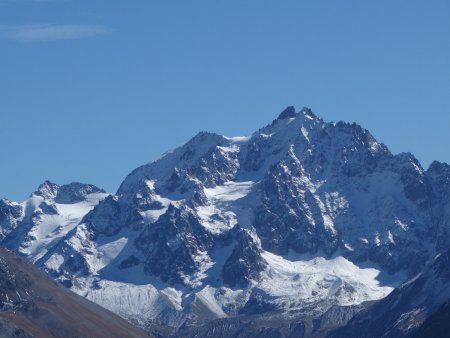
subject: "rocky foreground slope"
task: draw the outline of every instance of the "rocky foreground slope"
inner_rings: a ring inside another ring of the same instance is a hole
[[[36,268],[8,250],[0,249],[0,337],[149,337],[145,332],[133,326],[123,319],[109,311],[77,295],[58,284]]]
[[[289,106],[270,124],[247,137],[227,137],[211,133],[201,132],[184,145],[153,162],[137,168],[123,181],[116,194],[108,194],[95,186],[76,183],[60,186],[46,181],[24,203],[0,200],[0,221],[2,244],[21,253],[73,291],[135,322],[153,332],[174,333],[199,332],[208,327],[215,333],[250,322],[265,332],[280,331],[280,326],[294,328],[282,334],[290,335],[302,325],[302,335],[310,335],[343,325],[369,302],[384,298],[397,286],[421,272],[426,263],[450,245],[450,166],[435,161],[426,171],[411,153],[395,155],[366,130],[355,124],[325,122],[306,108],[298,112]]]

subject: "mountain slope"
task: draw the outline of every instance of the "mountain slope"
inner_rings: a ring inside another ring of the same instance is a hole
[[[427,338],[425,337],[443,338],[448,337],[448,333],[450,332],[450,301],[447,301],[435,312],[429,316],[414,334],[414,338]]]
[[[417,334],[421,336],[435,337],[434,333],[426,336],[426,332],[431,333],[433,329],[437,332],[442,329],[437,325],[433,328],[433,324],[438,324],[440,320],[442,325],[442,321],[439,317],[448,318],[448,309],[442,306],[446,304],[450,296],[450,249],[436,257],[432,263],[420,274],[395,290],[391,294],[368,309],[358,314],[343,328],[338,331],[333,337],[347,337],[351,335],[359,337],[410,337],[420,327]]]
[[[11,252],[0,248],[0,336],[13,337],[31,336],[36,337],[62,337],[66,336],[89,337],[147,337],[146,333],[134,327],[123,319],[60,286],[31,264],[26,262]]]
[[[83,296],[149,329],[155,325],[167,326],[173,330],[195,328],[207,323],[258,315],[274,318],[280,314],[287,322],[309,317],[315,323],[332,308],[349,308],[385,297],[398,285],[420,272],[424,264],[449,244],[450,169],[448,165],[436,162],[426,171],[410,153],[394,155],[366,130],[355,124],[325,122],[306,108],[298,112],[289,106],[270,124],[247,137],[227,137],[205,132],[199,133],[184,145],[153,162],[139,167],[127,176],[115,194],[107,194],[92,186],[76,184],[64,189],[47,182],[24,203],[0,202],[0,223],[4,237],[3,244],[24,254],[53,277]],[[57,197],[62,192],[70,192],[71,198]]]

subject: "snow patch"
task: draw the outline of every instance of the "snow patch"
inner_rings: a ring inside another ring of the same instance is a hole
[[[212,188],[205,188],[204,192],[210,204],[205,206],[199,206],[196,208],[197,214],[200,218],[201,224],[209,231],[213,233],[221,233],[233,227],[237,224],[238,214],[238,201],[248,195],[254,185],[253,181],[238,182],[230,181],[223,185]]]
[[[251,137],[252,136],[242,136],[228,137],[224,136],[224,138],[232,142],[233,143],[244,143],[248,141]]]
[[[258,287],[277,299],[275,302],[289,304],[290,309],[295,305],[295,300],[302,300],[307,303],[311,303],[326,299],[332,299],[339,305],[348,305],[359,304],[365,301],[381,299],[386,296],[393,290],[393,286],[381,285],[377,278],[381,274],[379,270],[372,268],[360,268],[342,256],[329,259],[318,257],[310,260],[298,261],[293,261],[265,251],[262,255],[269,265],[263,273],[262,281]]]

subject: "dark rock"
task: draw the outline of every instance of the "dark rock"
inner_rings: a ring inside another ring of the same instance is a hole
[[[295,113],[295,109],[293,106],[289,106],[284,110],[282,111],[278,117],[279,120],[282,120],[288,118],[295,118],[297,115],[296,111]]]
[[[55,203],[68,204],[80,202],[86,199],[87,195],[94,193],[105,193],[105,191],[91,184],[85,184],[77,182],[74,182],[69,184],[60,186],[57,194],[55,197]]]
[[[257,280],[259,277],[259,273],[263,271],[267,265],[266,261],[261,257],[261,249],[259,245],[252,236],[252,234],[247,230],[238,230],[235,238],[236,244],[230,256],[225,263],[222,270],[222,277],[225,284],[231,287],[244,287],[252,280]]]

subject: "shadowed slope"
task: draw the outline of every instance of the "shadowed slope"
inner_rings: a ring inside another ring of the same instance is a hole
[[[93,337],[148,337],[145,333],[118,316],[75,294],[52,280],[34,266],[7,250],[0,248],[0,337]]]

